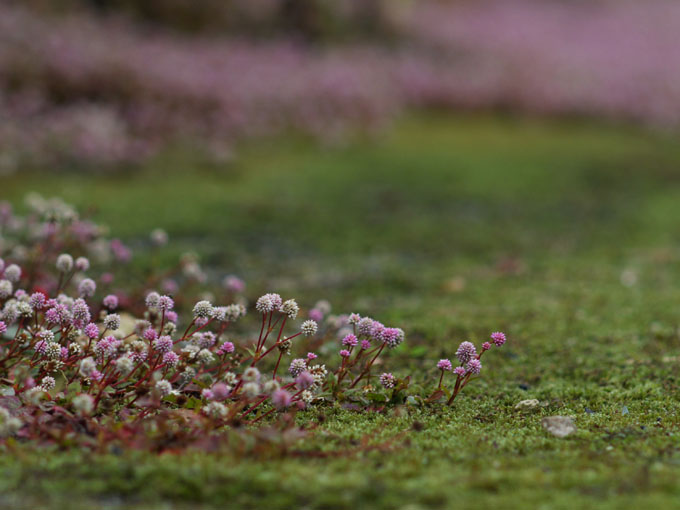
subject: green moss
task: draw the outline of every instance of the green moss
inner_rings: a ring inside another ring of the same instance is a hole
[[[671,136],[615,126],[522,119],[462,116],[451,118],[412,118],[380,138],[322,150],[298,139],[247,146],[233,163],[213,166],[182,150],[164,155],[144,167],[108,176],[36,172],[3,178],[3,195],[18,204],[27,190],[62,194],[136,246],[153,227],[165,226],[173,239],[165,263],[187,248],[197,251],[216,273],[236,272],[247,277],[253,296],[264,289],[280,290],[306,304],[328,297],[337,309],[368,313],[406,328],[409,340],[392,354],[396,373],[413,373],[416,387],[434,379],[434,362],[453,353],[460,339],[483,340],[490,330],[505,329],[511,341],[485,358],[483,377],[467,388],[454,407],[404,408],[380,414],[325,408],[322,428],[299,445],[299,450],[329,453],[325,458],[256,459],[198,453],[162,457],[133,452],[96,456],[80,452],[36,451],[28,445],[5,451],[0,461],[0,505],[32,508],[46,501],[72,509],[76,498],[86,505],[131,505],[140,509],[167,503],[177,507],[362,508],[481,507],[617,508],[643,504],[671,506],[679,495],[678,398],[680,334],[675,303],[679,302],[680,148]],[[579,431],[567,439],[551,438],[540,426],[542,416],[574,415]],[[536,398],[543,404],[535,413],[521,414],[513,409],[518,400]],[[146,271],[155,261],[141,253],[135,271]],[[378,448],[347,455],[365,438]],[[621,284],[624,270],[638,278],[631,287]]]

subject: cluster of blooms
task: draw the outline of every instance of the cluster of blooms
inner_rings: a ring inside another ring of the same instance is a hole
[[[217,307],[209,299],[196,300],[183,324],[178,294],[172,296],[148,290],[141,305],[126,298],[126,307],[118,295],[101,291],[101,278],[86,277],[93,270],[86,255],[55,252],[69,232],[60,214],[46,214],[40,231],[50,231],[49,236],[37,235],[27,244],[21,261],[14,256],[18,244],[0,252],[0,378],[4,386],[1,393],[14,399],[11,411],[0,403],[0,436],[17,433],[26,437],[40,436],[49,418],[89,420],[90,425],[112,417],[126,424],[152,420],[163,413],[192,410],[212,428],[245,421],[253,424],[277,411],[301,409],[317,400],[337,397],[340,388],[353,389],[362,379],[369,386],[371,367],[385,347],[392,349],[404,340],[404,331],[355,315],[330,316],[330,305],[323,300],[308,312],[319,320],[297,318],[301,311],[296,301],[273,293],[262,295],[253,306],[259,319],[252,335],[246,325],[232,326],[248,315],[244,301]],[[324,335],[342,335],[346,355],[341,353],[333,379],[312,348],[323,344]],[[224,281],[227,293],[243,289],[243,283],[232,275]],[[308,352],[304,358],[293,358],[287,370],[279,370],[282,360],[294,351]],[[394,389],[397,381],[391,374],[382,374],[379,381],[386,389]],[[18,229],[22,219],[7,212],[12,221],[0,221],[1,228],[13,222]],[[77,221],[75,214],[68,214],[70,226]],[[340,383],[348,374],[353,376],[343,387]]]
[[[491,342],[483,342],[481,351],[478,353],[475,345],[471,342],[465,341],[460,344],[456,352],[456,357],[459,363],[455,368],[449,359],[441,359],[437,364],[437,368],[441,372],[437,389],[433,395],[441,394],[444,375],[447,372],[452,372],[456,377],[454,389],[451,392],[447,403],[450,405],[455,399],[459,392],[468,384],[472,377],[481,373],[482,367],[481,358],[484,353],[492,348],[492,345],[498,347],[502,346],[506,341],[506,337],[504,333],[500,332],[495,332],[490,335]]]
[[[638,2],[538,2],[534,0],[491,0],[483,2],[420,2],[405,18],[399,43],[388,49],[377,44],[359,44],[315,50],[285,40],[248,42],[240,38],[197,37],[142,31],[130,26],[77,14],[54,20],[11,2],[0,5],[0,117],[0,173],[16,166],[22,158],[91,160],[102,163],[140,158],[177,139],[204,141],[205,148],[219,157],[226,157],[237,140],[293,128],[332,140],[358,126],[380,127],[407,107],[486,108],[501,107],[550,114],[587,114],[676,126],[680,124],[679,53],[674,37],[680,26],[680,4],[666,0]]]

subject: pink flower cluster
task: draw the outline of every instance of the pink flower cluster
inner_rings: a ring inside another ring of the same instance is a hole
[[[439,360],[436,366],[440,372],[439,383],[437,389],[431,398],[442,394],[444,375],[447,372],[451,372],[456,376],[454,388],[451,392],[447,403],[450,405],[455,399],[459,392],[468,384],[472,377],[481,373],[482,367],[481,358],[484,353],[492,348],[492,344],[499,347],[505,344],[506,340],[505,334],[501,332],[493,332],[490,336],[491,342],[484,342],[479,354],[473,342],[465,341],[460,344],[456,352],[456,357],[458,361],[459,365],[454,368],[453,363],[448,359],[443,359]]]
[[[301,409],[317,401],[339,398],[340,389],[349,393],[361,380],[370,385],[371,367],[385,347],[391,348],[403,340],[404,332],[355,315],[331,315],[328,302],[317,302],[323,321],[297,320],[300,309],[296,301],[270,292],[255,301],[255,326],[244,324],[248,308],[242,296],[229,292],[238,302],[225,306],[216,306],[206,299],[190,302],[183,293],[171,296],[154,291],[135,289],[114,294],[106,290],[86,254],[92,240],[74,244],[71,228],[80,220],[65,204],[33,200],[48,214],[27,218],[5,211],[4,219],[15,225],[0,251],[0,378],[10,386],[25,425],[16,429],[27,437],[43,437],[46,409],[60,409],[54,416],[58,421],[62,415],[98,418],[107,415],[125,427],[183,410],[195,413],[198,424],[206,420],[206,430],[247,421],[253,424],[279,411]],[[324,337],[342,335],[346,347],[332,376],[311,348],[324,344]],[[397,391],[399,382],[392,374],[383,373],[378,380],[385,389]],[[294,351],[307,354],[291,360],[288,371],[279,371],[280,363]],[[35,232],[48,231],[49,235],[28,237],[22,228]],[[79,255],[75,264],[72,254],[60,251],[67,245]],[[92,292],[82,293],[82,283],[90,280]],[[97,246],[119,251],[97,238]],[[113,428],[101,433],[104,438],[122,429]],[[359,344],[359,338],[376,343],[374,347]],[[91,422],[91,427],[100,427],[102,422]],[[192,258],[184,264],[197,264]]]
[[[283,39],[253,42],[232,37],[196,37],[142,29],[134,25],[76,14],[51,19],[12,2],[0,4],[0,116],[0,150],[3,154],[0,171],[10,170],[26,158],[107,163],[141,158],[174,141],[194,141],[219,158],[229,157],[233,145],[242,139],[276,133],[289,128],[333,140],[356,128],[377,129],[406,108],[500,108],[548,114],[584,114],[669,126],[680,125],[680,53],[675,37],[680,27],[680,4],[670,0],[603,2],[553,2],[534,0],[488,0],[480,2],[419,2],[404,19],[398,43],[390,47],[365,43],[316,49]],[[126,259],[130,254],[114,246],[117,258]],[[314,309],[309,316],[314,320],[321,311]]]

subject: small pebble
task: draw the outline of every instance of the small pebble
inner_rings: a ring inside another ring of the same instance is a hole
[[[525,411],[533,410],[539,406],[539,401],[536,399],[530,399],[526,400],[523,400],[517,403],[515,407],[516,410]]]
[[[551,434],[557,437],[562,438],[569,436],[577,430],[575,423],[571,417],[563,416],[552,416],[544,418],[541,422],[544,429]]]

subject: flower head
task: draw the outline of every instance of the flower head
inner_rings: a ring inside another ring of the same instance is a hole
[[[506,337],[504,333],[500,332],[495,332],[490,335],[490,336],[492,340],[495,345],[500,347],[501,346],[506,342]]]
[[[452,364],[450,360],[446,359],[441,359],[437,364],[437,368],[438,368],[443,371],[451,371],[452,369]]]
[[[470,373],[475,375],[479,374],[482,368],[482,363],[477,359],[471,359],[466,365],[466,370]]]
[[[110,310],[114,310],[118,307],[119,303],[118,297],[117,296],[113,294],[108,294],[110,295],[105,296],[102,302],[103,306]]]
[[[196,303],[193,309],[193,314],[196,319],[207,319],[213,317],[213,306],[208,300],[203,300]]]
[[[272,393],[272,397],[271,397],[273,405],[278,409],[282,409],[287,407],[290,405],[292,398],[291,394],[285,390],[279,389]]]
[[[357,346],[358,342],[358,341],[357,337],[353,334],[349,334],[344,337],[342,341],[342,345],[349,347],[353,347]]]
[[[302,358],[292,359],[289,370],[292,376],[296,377],[303,371],[307,369],[307,360]]]
[[[120,328],[121,322],[121,317],[117,314],[110,314],[105,317],[103,321],[104,327],[108,330],[114,331]]]
[[[314,376],[309,372],[305,370],[298,375],[295,380],[296,386],[300,389],[304,390],[309,388],[313,386],[315,382]]]
[[[88,278],[84,278],[78,286],[78,291],[81,296],[85,297],[89,297],[95,294],[96,288],[96,284],[93,279]]]
[[[299,311],[299,307],[294,299],[289,299],[282,304],[280,308],[280,312],[286,315],[291,319],[295,319]]]
[[[456,355],[461,364],[465,364],[477,355],[475,345],[468,341],[463,341],[459,346],[456,352]]]
[[[395,377],[390,373],[385,373],[381,374],[379,379],[381,384],[384,388],[389,389],[393,388],[395,385]]]
[[[312,320],[308,320],[302,323],[301,330],[304,336],[311,336],[315,334],[316,334],[317,330],[318,330],[318,326],[316,322]]]

